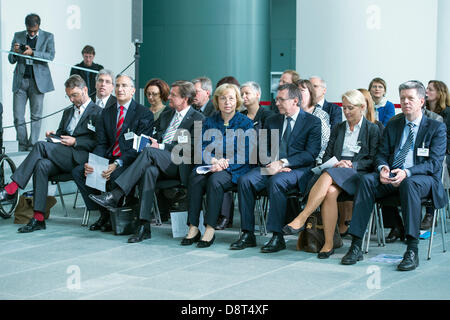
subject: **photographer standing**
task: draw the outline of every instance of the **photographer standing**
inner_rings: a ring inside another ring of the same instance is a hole
[[[39,139],[43,106],[44,94],[54,90],[54,86],[52,80],[49,68],[47,63],[10,54],[8,58],[11,64],[17,63],[14,73],[13,84],[13,109],[14,123],[16,130],[19,143],[19,151],[24,151],[31,150],[32,147]],[[26,31],[16,32],[11,47],[11,51],[23,55],[53,61],[55,54],[54,37],[52,33],[40,30],[40,25],[41,21],[39,16],[35,14],[29,14],[25,19]],[[25,108],[28,98],[30,102],[31,133],[29,139],[25,122]]]

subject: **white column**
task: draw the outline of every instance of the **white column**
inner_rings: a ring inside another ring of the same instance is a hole
[[[440,80],[445,82],[450,87],[450,38],[449,34],[450,30],[450,1],[446,0],[438,0],[438,15],[437,38],[437,50],[436,73],[436,80]]]

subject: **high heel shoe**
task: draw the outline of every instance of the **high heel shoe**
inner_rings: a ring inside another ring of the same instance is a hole
[[[209,241],[200,240],[197,244],[197,248],[205,248],[209,247],[213,244],[215,239],[215,235],[213,235],[213,238]]]
[[[305,223],[303,226],[297,229],[295,229],[288,225],[285,225],[282,229],[283,236],[284,235],[293,235],[298,233],[304,230],[305,228]]]
[[[197,235],[195,237],[191,238],[186,238],[182,239],[181,244],[183,246],[187,246],[191,245],[200,241],[201,235],[200,231],[198,231]]]

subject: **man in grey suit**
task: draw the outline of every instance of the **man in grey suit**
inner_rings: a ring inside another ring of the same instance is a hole
[[[72,169],[79,165],[87,162],[89,154],[97,144],[95,128],[97,120],[102,110],[99,106],[92,102],[88,95],[88,89],[83,79],[77,75],[73,75],[65,83],[65,91],[67,96],[73,104],[72,108],[67,108],[64,112],[57,131],[46,131],[47,141],[40,141],[35,144],[32,150],[11,177],[12,182],[0,190],[0,201],[8,201],[15,196],[19,188],[24,189],[33,176],[33,203],[34,215],[27,225],[17,230],[21,233],[27,233],[46,228],[44,216],[48,191],[48,185],[49,177],[64,173],[71,173]]]
[[[216,111],[215,107],[213,105],[211,97],[213,93],[212,88],[212,83],[210,79],[206,77],[199,77],[191,81],[194,85],[196,91],[196,95],[192,104],[195,109],[206,117],[212,116]]]
[[[17,64],[14,72],[13,85],[13,116],[19,144],[19,151],[25,151],[30,149],[39,139],[43,106],[44,94],[53,91],[54,87],[47,62],[40,61],[32,59],[32,57],[53,61],[55,53],[54,37],[52,33],[47,32],[40,29],[40,25],[41,21],[39,16],[35,14],[30,14],[25,18],[26,31],[16,32],[13,39],[11,47],[11,51],[26,56],[30,56],[30,60],[13,54],[9,54],[8,59],[11,64]],[[25,108],[28,99],[30,103],[31,132],[29,140],[25,123]]]

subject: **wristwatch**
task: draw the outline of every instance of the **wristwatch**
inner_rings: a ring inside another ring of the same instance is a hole
[[[122,166],[120,165],[120,161],[116,160],[115,159],[114,164],[118,167]]]

